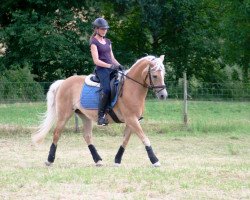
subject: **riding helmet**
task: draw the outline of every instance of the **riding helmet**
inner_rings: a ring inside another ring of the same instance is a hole
[[[95,19],[96,20],[92,23],[94,27],[95,28],[104,28],[108,29],[109,27],[108,22],[103,18],[99,18]]]

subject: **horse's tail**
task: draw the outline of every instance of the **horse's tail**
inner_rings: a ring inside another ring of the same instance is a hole
[[[64,81],[62,80],[58,80],[51,85],[47,94],[47,111],[43,114],[42,119],[42,121],[38,128],[38,129],[32,137],[32,140],[33,144],[38,144],[42,142],[52,127],[55,121],[56,117],[56,110],[55,99],[58,89],[62,83]]]

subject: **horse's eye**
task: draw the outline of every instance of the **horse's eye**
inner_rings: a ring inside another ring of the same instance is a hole
[[[157,75],[153,75],[153,78],[156,79],[157,79]]]

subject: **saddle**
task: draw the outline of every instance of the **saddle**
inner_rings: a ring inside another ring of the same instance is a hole
[[[110,82],[111,93],[110,96],[110,102],[108,103],[111,103],[114,99],[116,97],[120,81],[121,80],[117,70],[114,70],[112,75],[113,77]],[[95,70],[93,74],[90,78],[91,81],[95,83],[99,84],[100,82],[99,78],[95,72]]]
[[[86,109],[98,109],[99,98],[99,94],[101,90],[99,78],[94,74],[89,74],[85,79],[85,83],[82,89],[81,98],[80,97],[81,106]],[[116,123],[121,123],[121,122],[116,115],[113,110],[113,108],[115,105],[117,101],[120,94],[123,83],[123,79],[121,75],[120,76],[116,70],[114,75],[113,73],[113,77],[110,83],[111,90],[110,99],[108,105],[107,113],[111,116]]]

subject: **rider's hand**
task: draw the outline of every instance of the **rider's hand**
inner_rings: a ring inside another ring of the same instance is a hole
[[[114,70],[118,70],[123,71],[125,69],[124,66],[120,65],[113,65],[113,64],[109,67]]]
[[[122,65],[118,65],[118,70],[124,71],[123,70],[126,68]]]
[[[119,67],[113,64],[110,66],[110,69],[115,70],[119,69],[117,68]]]

